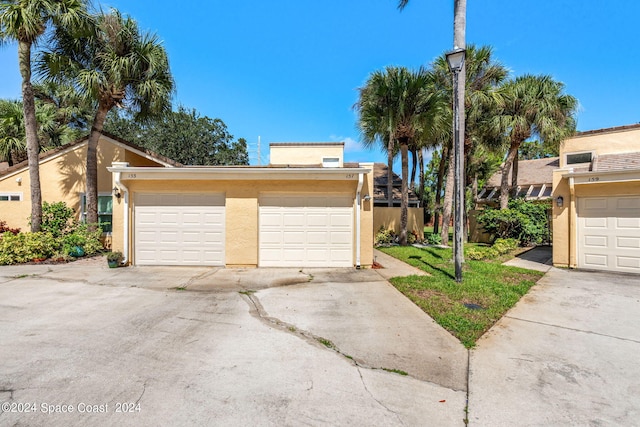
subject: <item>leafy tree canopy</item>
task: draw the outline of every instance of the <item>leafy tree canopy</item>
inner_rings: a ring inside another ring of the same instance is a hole
[[[109,114],[104,127],[105,131],[186,165],[247,165],[249,161],[246,140],[242,138],[236,140],[228,131],[224,122],[218,118],[214,119],[201,115],[194,109],[189,110],[181,105],[177,111],[172,112],[163,117],[144,124],[140,124],[124,114],[113,111]]]
[[[551,144],[534,140],[532,141],[526,141],[521,144],[519,150],[519,160],[528,160],[545,158],[559,156],[559,145],[555,144]]]

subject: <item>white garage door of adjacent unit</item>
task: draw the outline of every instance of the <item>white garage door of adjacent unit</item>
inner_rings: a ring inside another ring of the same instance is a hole
[[[330,196],[268,195],[260,198],[259,219],[259,264],[263,267],[353,267],[353,198],[349,195]]]
[[[600,197],[578,198],[578,267],[603,270],[640,273],[640,196],[633,197]]]
[[[221,194],[136,194],[134,211],[135,221],[135,264],[140,265],[172,265],[193,266],[198,265],[221,266],[225,264],[224,244],[225,240],[225,196]]]

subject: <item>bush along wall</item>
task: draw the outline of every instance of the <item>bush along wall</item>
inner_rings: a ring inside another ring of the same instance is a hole
[[[521,245],[526,246],[543,243],[547,241],[550,234],[549,221],[547,212],[551,206],[550,202],[536,202],[528,201],[521,198],[510,200],[508,209],[501,210],[488,208],[478,216],[478,223],[489,233],[493,235],[495,239],[515,239],[519,241]]]

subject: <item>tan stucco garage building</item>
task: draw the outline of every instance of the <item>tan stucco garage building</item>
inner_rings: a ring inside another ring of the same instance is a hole
[[[553,185],[553,262],[555,266],[636,273],[640,273],[640,124],[579,133],[563,143],[560,153],[560,168],[554,172]]]
[[[271,143],[271,165],[263,167],[183,167],[169,168],[135,167],[125,162],[116,162],[108,169],[113,175],[113,184],[119,191],[113,207],[113,249],[123,251],[128,263],[135,265],[202,265],[236,267],[363,267],[371,265],[373,258],[373,203],[367,196],[371,195],[373,184],[373,164],[345,164],[343,160],[344,143],[315,143],[295,144]]]

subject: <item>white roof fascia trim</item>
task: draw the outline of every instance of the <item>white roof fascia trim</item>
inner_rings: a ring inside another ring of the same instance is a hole
[[[626,170],[595,171],[573,172],[562,174],[562,178],[574,178],[576,184],[585,184],[606,183],[613,182],[636,181],[640,180],[640,169],[624,169]]]
[[[121,180],[157,180],[170,179],[203,180],[215,179],[220,180],[253,180],[258,179],[281,180],[352,180],[357,181],[360,173],[370,173],[372,169],[362,168],[344,168],[332,169],[310,168],[260,168],[252,169],[248,168],[210,167],[199,168],[181,167],[177,168],[119,167],[107,167],[108,172],[121,172]]]

